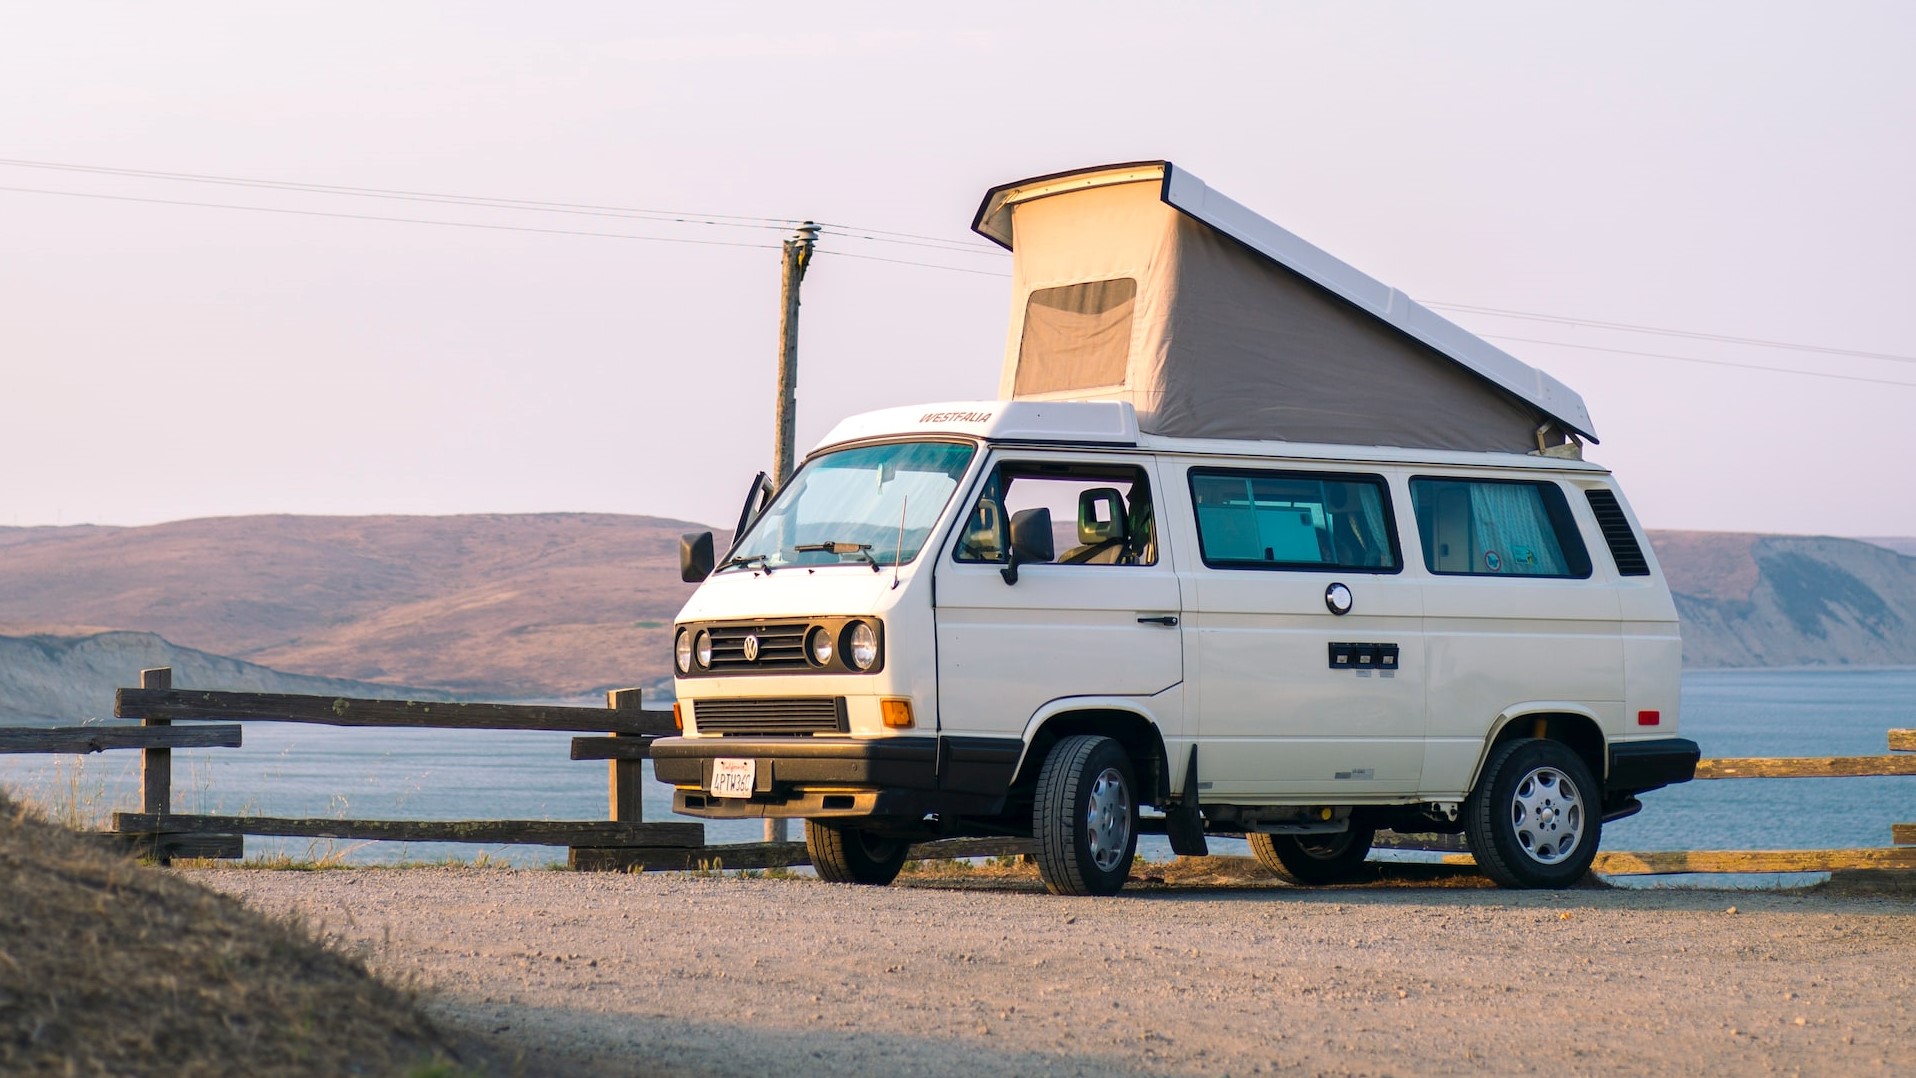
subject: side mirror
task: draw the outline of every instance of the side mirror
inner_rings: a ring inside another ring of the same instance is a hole
[[[681,535],[679,547],[681,574],[681,580],[690,583],[700,583],[712,574],[715,564],[713,532],[708,531]]]
[[[1049,563],[1055,559],[1055,545],[1050,508],[1038,507],[1013,513],[1010,528],[1012,548],[1008,562],[1000,572],[1008,585],[1017,583],[1019,565],[1029,563]]]

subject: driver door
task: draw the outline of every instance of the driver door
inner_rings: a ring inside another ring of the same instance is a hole
[[[1181,589],[1157,520],[1155,463],[1145,455],[1004,455],[992,463],[954,543],[941,553],[935,570],[940,732],[948,736],[1020,736],[1033,716],[1050,702],[1069,697],[1129,697],[1157,721],[1168,742],[1181,735],[1183,662]],[[1027,534],[1048,518],[1051,542],[1047,557],[1012,565],[1010,535],[1014,518]]]

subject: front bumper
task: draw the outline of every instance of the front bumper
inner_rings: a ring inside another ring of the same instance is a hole
[[[1693,780],[1701,750],[1695,742],[1680,738],[1612,743],[1609,749],[1609,772],[1605,787],[1607,795],[1631,795]]]
[[[662,738],[649,747],[657,778],[674,786],[674,812],[705,818],[728,819],[769,817],[842,818],[880,818],[914,822],[928,815],[991,815],[1001,811],[1023,745],[1019,739],[926,737],[851,738],[726,736]],[[756,763],[752,798],[709,796],[715,758],[751,758]]]

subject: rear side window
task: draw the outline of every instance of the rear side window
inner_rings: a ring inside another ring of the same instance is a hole
[[[1386,485],[1380,477],[1237,469],[1192,469],[1189,477],[1203,561],[1213,568],[1344,570],[1393,573],[1401,567]]]
[[[1562,490],[1552,482],[1418,477],[1409,483],[1426,567],[1435,574],[1548,578],[1588,578],[1591,574],[1591,563]]]

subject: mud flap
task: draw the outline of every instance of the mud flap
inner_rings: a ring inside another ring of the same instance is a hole
[[[1197,749],[1194,745],[1190,752],[1181,798],[1166,813],[1166,834],[1173,852],[1181,856],[1204,856],[1208,854],[1208,846],[1198,802]]]

